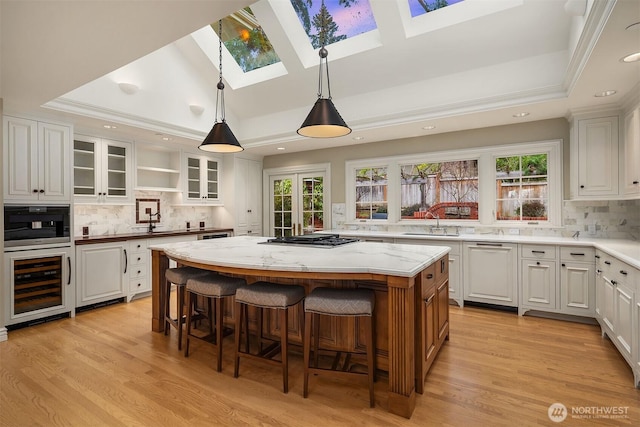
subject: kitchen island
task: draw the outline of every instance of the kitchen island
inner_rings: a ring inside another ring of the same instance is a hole
[[[152,330],[158,332],[164,331],[162,307],[166,298],[164,273],[171,259],[181,264],[246,278],[248,283],[263,280],[287,284],[301,284],[308,292],[316,286],[349,287],[367,287],[376,292],[376,359],[378,369],[388,370],[389,386],[388,408],[391,412],[409,418],[415,406],[416,392],[421,393],[426,372],[449,333],[448,316],[448,248],[424,246],[419,249],[411,245],[365,242],[355,242],[331,248],[273,244],[268,244],[266,237],[237,236],[228,238],[152,246]],[[349,341],[356,349],[362,341],[358,326],[352,321],[327,328],[330,336],[323,335],[322,339],[329,342],[336,339]],[[301,342],[301,329],[292,326],[290,338],[293,342]],[[277,333],[277,328],[266,321],[267,333]]]

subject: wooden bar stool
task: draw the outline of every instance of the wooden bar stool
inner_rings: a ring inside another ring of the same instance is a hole
[[[167,269],[165,273],[166,279],[166,297],[164,310],[165,314],[165,335],[169,334],[169,326],[176,328],[178,332],[178,349],[181,350],[182,344],[182,325],[184,321],[184,305],[185,287],[188,280],[194,278],[208,274],[208,271],[192,267],[177,267]],[[177,318],[174,319],[171,315],[170,304],[170,293],[172,284],[176,284],[177,302]]]
[[[257,282],[253,284],[239,287],[236,292],[235,302],[236,306],[236,329],[235,342],[236,348],[234,377],[238,378],[240,357],[264,361],[271,364],[281,365],[283,377],[283,387],[284,393],[288,393],[288,311],[289,307],[297,305],[304,299],[305,291],[302,286],[294,285],[285,285],[266,282]],[[263,308],[277,310],[279,313],[280,335],[280,342],[263,337],[262,326]],[[261,347],[259,353],[251,353],[248,338],[248,306],[258,307],[258,335]],[[241,333],[243,320],[247,326],[244,331],[247,336],[245,347],[245,351],[241,351]],[[266,348],[262,349],[263,340],[271,341],[271,345]],[[281,362],[272,358],[279,353],[281,354]],[[304,321],[301,315],[301,322]]]
[[[244,279],[231,277],[218,274],[211,272],[210,274],[196,277],[188,280],[186,286],[186,304],[187,308],[186,321],[186,334],[185,357],[188,357],[189,353],[190,338],[192,337],[204,340],[215,345],[217,352],[217,370],[219,373],[222,369],[222,349],[224,334],[224,300],[234,295],[238,287],[247,283]],[[196,307],[196,300],[198,295],[206,298],[208,305],[209,334],[205,336],[194,335],[192,332],[192,317]],[[212,300],[215,300],[215,310],[212,310]]]
[[[375,323],[373,316],[375,301],[375,292],[369,289],[345,289],[317,287],[305,299],[305,324],[303,342],[304,372],[304,398],[308,397],[308,382],[310,373],[336,376],[341,377],[364,376],[368,377],[370,399],[370,407],[374,407],[375,403],[374,395],[375,365],[374,327]],[[350,357],[355,351],[346,350],[337,352],[336,357],[331,368],[320,368],[318,363],[319,343],[319,327],[320,315],[358,317],[363,323],[366,336],[366,352],[368,369],[367,373],[350,371]],[[311,337],[312,325],[314,333],[314,364],[310,367]],[[347,353],[343,366],[339,366],[342,352]]]

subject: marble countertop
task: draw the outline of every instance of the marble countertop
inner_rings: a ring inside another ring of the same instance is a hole
[[[430,241],[475,242],[492,242],[528,244],[548,244],[568,246],[579,246],[594,247],[603,251],[636,268],[640,269],[640,240],[585,238],[581,237],[577,239],[567,237],[510,235],[482,234],[461,234],[457,236],[437,235],[439,236],[412,234],[400,231],[376,231],[354,230],[327,230],[322,233],[332,233],[350,237],[365,238],[384,238],[424,240],[426,245]]]
[[[408,277],[414,276],[451,250],[446,247],[426,246],[417,251],[415,245],[371,242],[356,242],[334,247],[310,247],[294,245],[264,244],[269,237],[238,236],[227,238],[155,245],[151,242],[150,249],[162,249],[169,258],[204,264],[238,268],[280,271],[317,272],[328,273],[364,273]]]

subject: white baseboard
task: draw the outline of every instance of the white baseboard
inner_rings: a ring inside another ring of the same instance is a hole
[[[8,331],[7,329],[3,327],[4,328],[0,328],[0,342],[7,341],[8,339]]]

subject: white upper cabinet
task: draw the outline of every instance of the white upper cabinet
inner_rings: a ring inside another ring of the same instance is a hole
[[[132,143],[115,141],[92,137],[75,135],[73,154],[74,162],[74,194],[76,203],[125,203],[132,201]]]
[[[217,157],[209,156],[198,153],[183,152],[183,169],[182,171],[184,179],[183,200],[185,204],[207,204],[222,205],[220,176],[221,172],[222,159]]]
[[[623,129],[624,133],[623,144],[623,152],[624,157],[621,163],[622,168],[620,181],[621,185],[621,191],[626,196],[630,198],[636,198],[640,197],[640,105],[627,114],[624,119]]]
[[[5,116],[3,120],[4,195],[4,199],[8,201],[41,202],[71,202],[71,179],[69,163],[70,153],[70,140],[71,130],[69,126],[46,123],[24,119]]]
[[[618,116],[608,116],[599,118],[577,119],[577,136],[574,127],[574,139],[578,137],[572,146],[572,168],[578,170],[571,183],[572,199],[586,199],[609,198],[618,196],[618,181],[619,177],[618,162],[619,158],[618,123]]]

